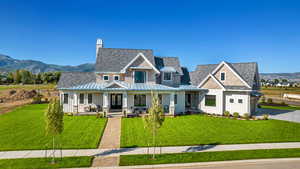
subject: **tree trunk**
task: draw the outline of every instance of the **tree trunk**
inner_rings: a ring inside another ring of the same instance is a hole
[[[50,163],[55,164],[55,136],[53,136],[52,143],[53,144],[52,149],[53,147],[52,154],[53,154],[52,158],[52,162]]]
[[[153,124],[153,133],[152,131],[153,135],[153,157],[151,158],[155,159],[155,129]]]

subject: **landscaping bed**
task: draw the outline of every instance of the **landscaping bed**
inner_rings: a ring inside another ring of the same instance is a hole
[[[47,104],[33,104],[17,108],[11,112],[1,115],[0,116],[0,151],[11,150],[39,149],[50,148],[51,142],[51,137],[45,136],[45,119],[44,114],[47,108]],[[59,141],[59,139],[63,149],[97,148],[104,129],[106,124],[106,118],[97,118],[94,116],[64,116],[64,130],[61,136],[56,139]]]
[[[161,129],[159,129],[156,139],[156,146],[179,146],[188,145],[211,144],[236,144],[251,143],[286,142],[293,142],[300,141],[300,124],[291,122],[276,120],[239,120],[222,117],[213,117],[205,115],[186,115],[188,116],[167,117]],[[123,118],[122,121],[121,147],[141,147],[152,146],[152,137],[149,132],[144,129],[142,118]]]
[[[93,157],[65,157],[61,159],[59,158],[55,159],[56,163],[55,164],[51,164],[51,158],[46,158],[48,159],[42,158],[36,158],[18,159],[1,159],[0,162],[0,168],[3,169],[44,169],[61,168],[86,167],[90,167],[92,162]]]
[[[183,153],[171,154],[161,154],[155,155],[155,159],[152,159],[152,155],[120,155],[120,166],[143,165],[163,164],[174,163],[184,163],[199,162],[222,161],[235,160],[256,159],[279,158],[300,157],[300,149],[264,149],[262,150],[246,150],[230,151],[208,152]]]

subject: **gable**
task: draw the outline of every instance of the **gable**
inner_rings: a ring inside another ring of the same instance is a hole
[[[108,88],[124,88],[120,86],[121,85],[115,84],[113,84],[107,87]]]
[[[144,58],[140,56],[141,57],[139,57],[131,64],[130,64],[129,68],[132,67],[141,67],[148,68],[152,68],[150,64],[148,63],[147,62]]]
[[[231,69],[226,65],[224,64],[213,74],[215,78],[219,80],[219,82],[223,84],[225,86],[246,86],[246,85]],[[225,73],[225,80],[223,81],[221,81],[221,73]]]
[[[211,77],[210,77],[199,87],[207,89],[221,89],[223,88],[219,85],[221,84],[219,84]]]

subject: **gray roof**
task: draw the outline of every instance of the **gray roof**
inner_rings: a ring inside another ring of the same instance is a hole
[[[236,71],[236,73],[240,75],[245,81],[246,83],[254,89],[258,85],[254,83],[255,74],[256,75],[258,70],[256,62],[235,63],[230,63],[226,62],[232,69]],[[213,72],[213,70],[220,64],[208,64],[206,65],[198,65],[195,71],[191,72],[190,73],[191,83],[194,85],[198,85],[206,78],[208,74]],[[232,89],[245,89],[244,87],[240,87],[236,86],[235,87],[229,86],[225,86],[225,88]]]
[[[89,83],[97,81],[96,80],[96,76],[94,72],[62,72],[60,78],[60,79],[57,85],[57,88],[67,88],[75,86]]]
[[[180,64],[178,57],[163,57],[155,56],[155,63],[156,67],[160,70],[164,68],[165,67],[173,67],[178,73],[182,75],[183,74]]]
[[[132,49],[112,48],[99,48],[95,67],[96,72],[119,72],[134,58],[140,53],[143,53],[148,60],[154,65],[155,64],[154,60],[153,51],[150,49]]]

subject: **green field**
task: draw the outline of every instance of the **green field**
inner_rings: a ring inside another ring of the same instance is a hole
[[[0,91],[4,90],[13,89],[23,89],[27,90],[26,89],[30,90],[37,89],[53,89],[57,86],[53,84],[48,84],[42,85],[44,84],[40,84],[38,85],[0,85]]]
[[[120,166],[143,165],[161,164],[176,163],[185,163],[198,162],[221,161],[235,160],[254,159],[279,158],[300,157],[300,149],[266,149],[264,150],[247,150],[231,151],[209,152],[182,153],[174,154],[162,154],[156,155],[156,159],[151,159],[152,155],[120,155]]]
[[[2,115],[0,115],[0,150],[12,150],[35,149],[45,149],[47,144],[50,142],[51,138],[45,136],[45,122],[44,113],[47,107],[47,104],[36,104],[34,105],[28,105],[21,107],[17,108],[13,111]],[[64,131],[60,139],[62,144],[62,148],[66,149],[77,148],[96,148],[99,142],[106,123],[106,119],[100,119],[93,116],[64,116]]]
[[[217,117],[211,117],[204,115],[190,115],[188,116],[181,116],[173,118],[166,118],[162,128],[159,131],[157,138],[157,146],[174,146],[187,145],[210,144],[230,144],[253,143],[280,142],[287,142],[300,141],[300,124],[285,121],[273,120],[239,120]],[[148,132],[144,130],[142,118],[122,118],[122,125],[121,146],[125,147],[148,146],[148,141],[150,144],[152,138]]]
[[[0,168],[3,169],[44,169],[63,168],[82,167],[90,167],[92,162],[93,157],[67,157],[60,159],[56,159],[56,163],[54,164],[50,164],[51,160],[52,159],[38,158],[18,159],[4,159],[0,160]]]

